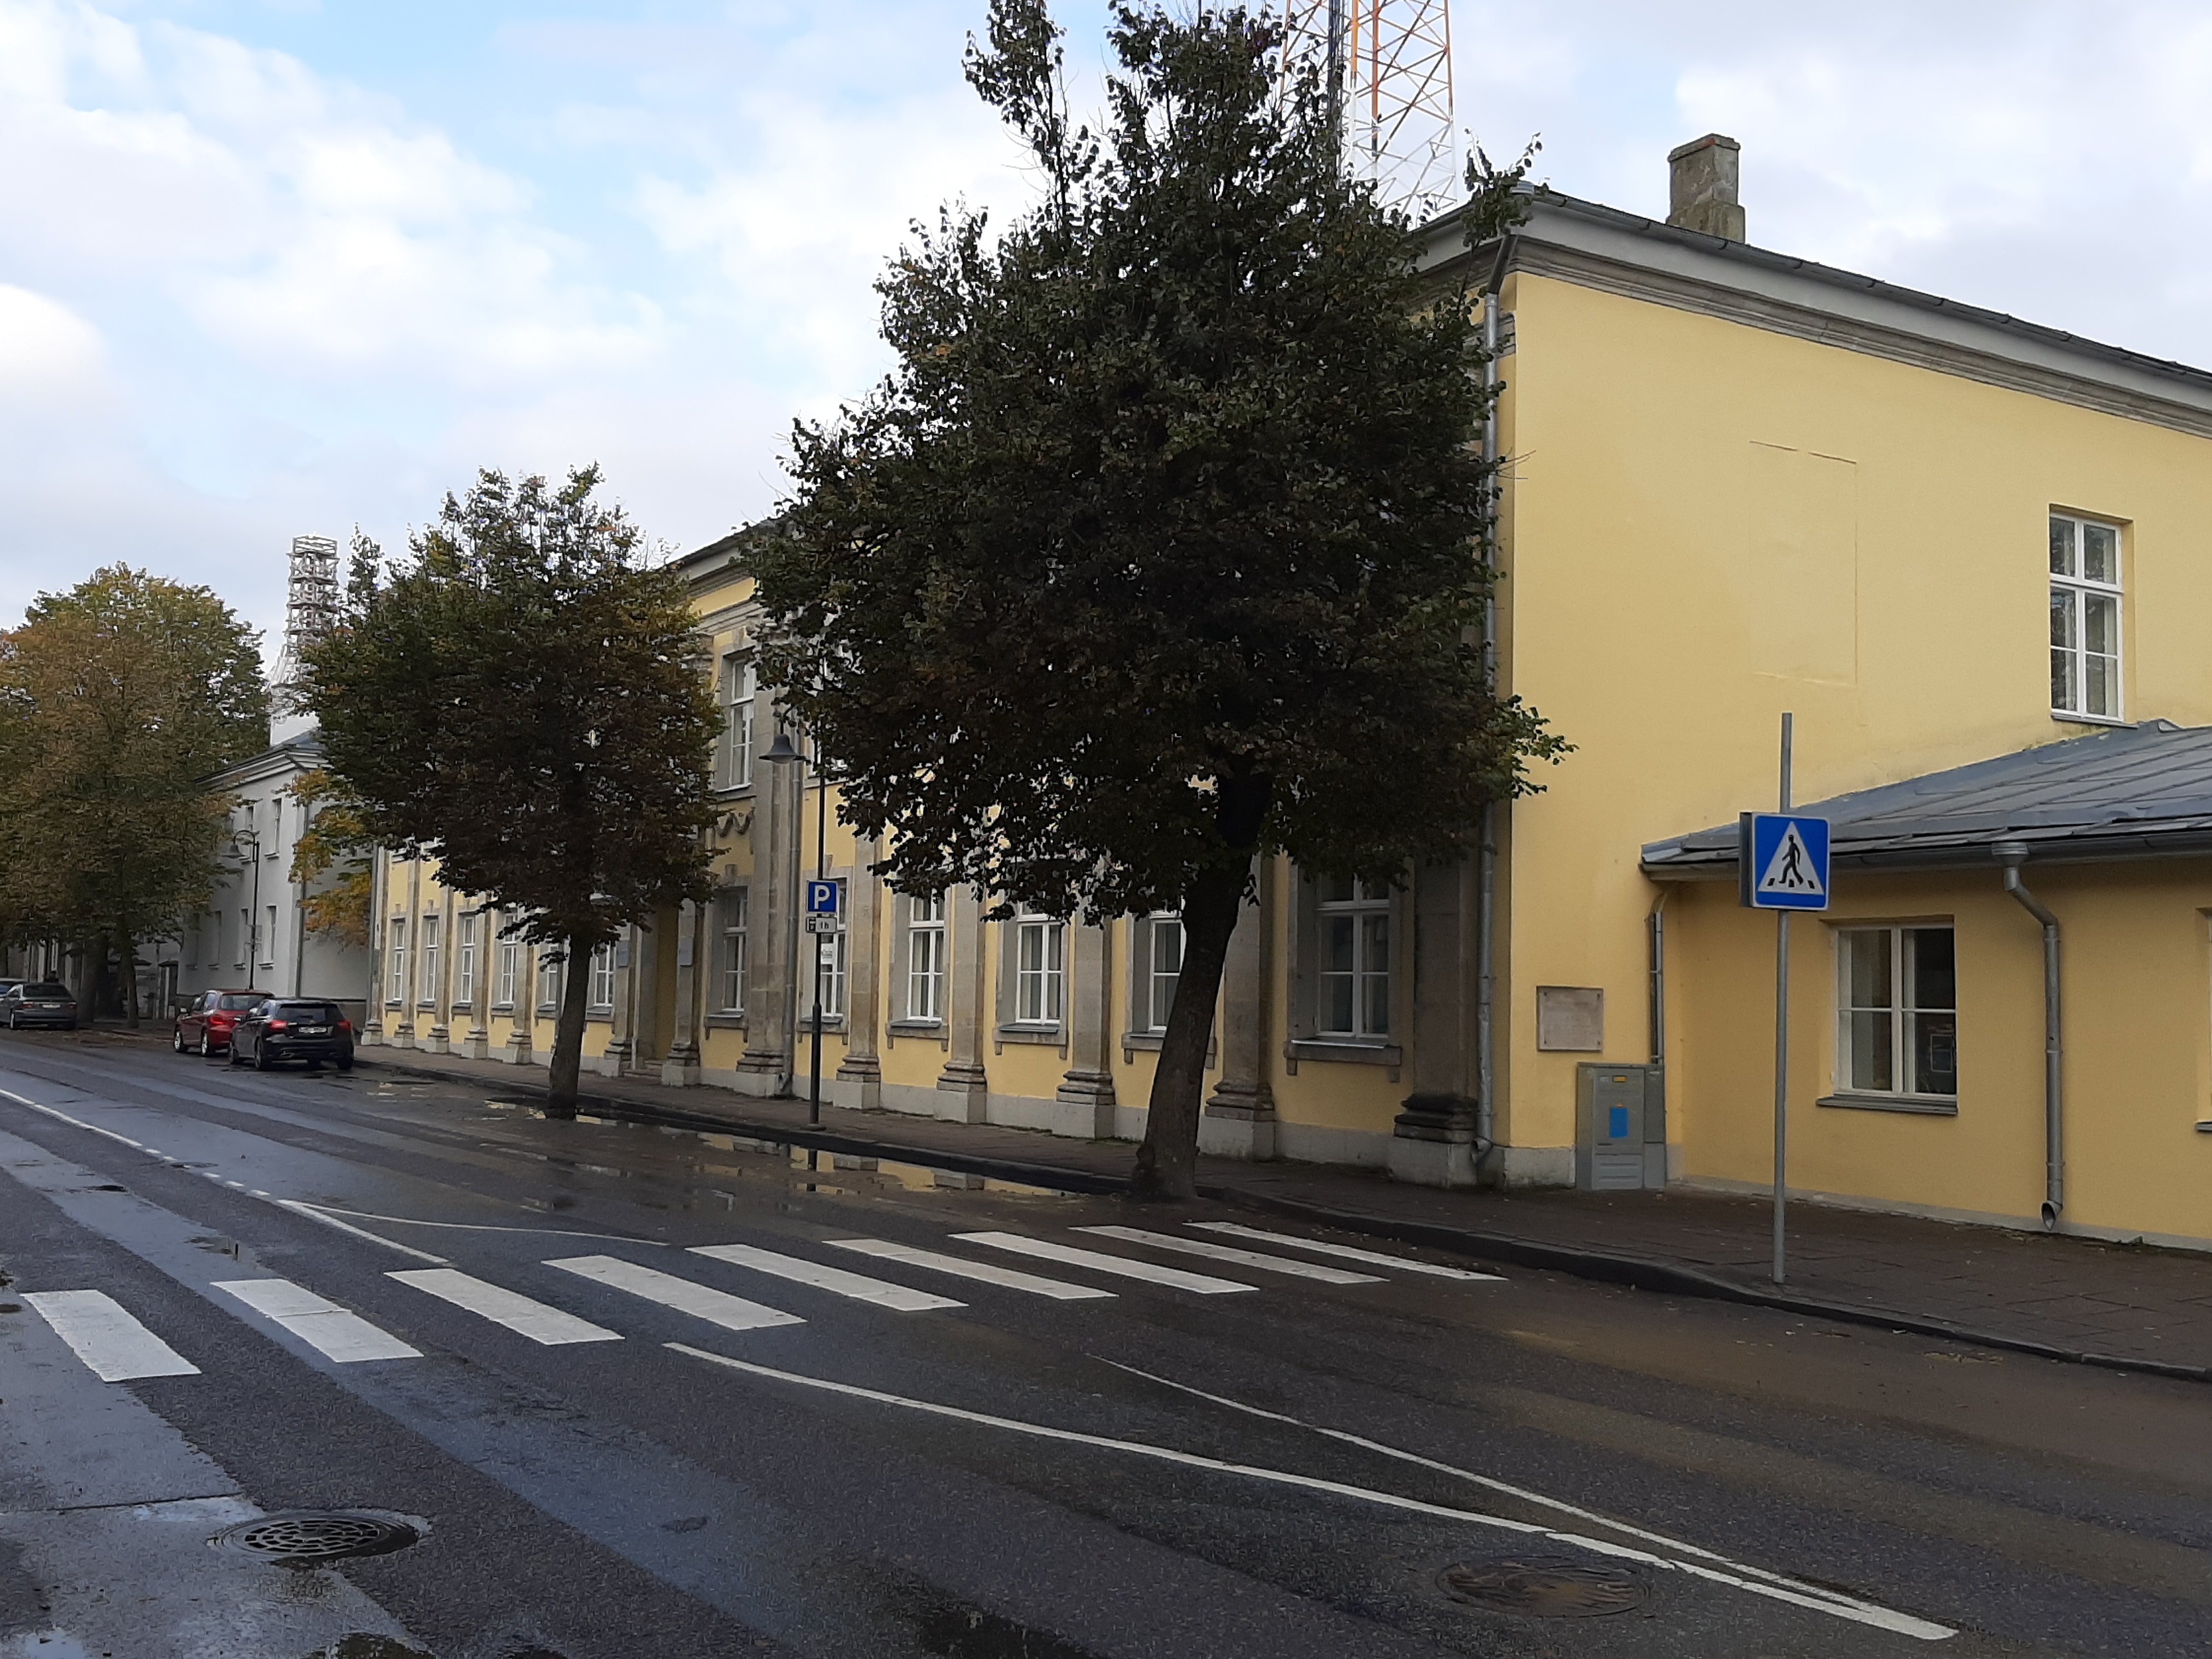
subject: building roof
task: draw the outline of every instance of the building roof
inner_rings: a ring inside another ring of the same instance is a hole
[[[2093,861],[2212,854],[2212,727],[2186,728],[2153,720],[1801,806],[1799,811],[1831,820],[1832,862],[1840,869],[1957,868],[1990,865],[1996,841],[2023,842],[2036,861]],[[1644,847],[1642,868],[1653,879],[1734,878],[1737,860],[1737,825],[1730,823]]]

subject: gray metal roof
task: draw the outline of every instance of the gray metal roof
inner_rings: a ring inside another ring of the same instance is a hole
[[[2001,840],[2026,842],[2034,860],[2092,861],[2212,853],[2212,727],[2185,728],[2154,720],[1803,805],[1799,810],[1832,821],[1832,860],[1843,869],[1965,867],[1991,864],[1990,845]],[[1730,823],[1644,847],[1643,868],[1655,880],[1734,878],[1736,864],[1737,825]]]

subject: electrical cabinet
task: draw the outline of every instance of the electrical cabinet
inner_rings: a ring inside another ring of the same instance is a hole
[[[1664,1187],[1667,1176],[1667,1137],[1663,1069],[1648,1065],[1609,1065],[1585,1062],[1577,1066],[1577,1133],[1576,1154],[1576,1185],[1583,1190],[1634,1190]]]

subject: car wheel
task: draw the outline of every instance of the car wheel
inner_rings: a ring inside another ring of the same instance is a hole
[[[339,1071],[343,1073],[349,1073],[354,1067],[355,1061],[349,1056],[339,1060],[336,1063]]]
[[[257,1071],[265,1072],[270,1069],[271,1062],[264,1045],[258,1044],[252,1064]]]
[[[173,1048],[174,1052],[181,1054],[187,1051],[187,1046],[180,1026],[173,1028]]]
[[[313,1073],[320,1071],[322,1063],[319,1060],[310,1060],[306,1062],[305,1068],[307,1073]]]
[[[204,1029],[199,1040],[198,1053],[203,1058],[213,1058],[216,1053],[210,1033]]]
[[[229,1046],[227,1057],[227,1064],[231,1066],[236,1066],[243,1064],[243,1057],[237,1043],[234,1039]]]

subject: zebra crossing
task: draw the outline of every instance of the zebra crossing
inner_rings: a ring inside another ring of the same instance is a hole
[[[1179,1233],[1105,1224],[1070,1229],[1089,1238],[1313,1283],[1349,1287],[1390,1283],[1392,1273],[1497,1282],[1500,1276],[1229,1223],[1191,1222],[1188,1228],[1352,1260],[1382,1272],[1355,1271]],[[22,1298],[99,1380],[110,1382],[202,1375],[200,1368],[106,1292],[88,1289],[23,1292]],[[421,1358],[422,1351],[354,1311],[293,1280],[272,1276],[213,1281],[211,1288],[252,1317],[283,1330],[336,1364]],[[624,1297],[667,1309],[734,1333],[805,1324],[804,1316],[679,1273],[603,1254],[550,1258],[540,1264]],[[385,1277],[545,1347],[621,1341],[622,1331],[452,1267],[391,1271]],[[685,1255],[896,1314],[922,1314],[969,1306],[951,1297],[798,1255],[738,1243],[691,1247]],[[1024,1233],[987,1230],[951,1234],[949,1243],[1054,1264],[1059,1268],[1202,1296],[1256,1292],[1261,1285]],[[1113,1299],[1125,1292],[1008,1266],[985,1255],[957,1255],[876,1237],[819,1240],[822,1246],[892,1266],[1059,1302]]]

